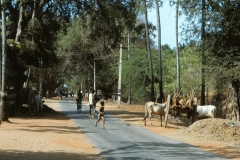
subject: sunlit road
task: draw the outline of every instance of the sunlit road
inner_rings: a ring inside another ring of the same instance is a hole
[[[83,109],[80,114],[76,109],[76,103],[75,99],[71,98],[62,98],[64,99],[60,102],[61,108],[68,117],[74,122],[75,126],[79,128],[79,132],[84,133],[84,138],[88,139],[90,143],[94,146],[100,151],[100,155],[105,159],[110,160],[115,159],[134,160],[145,159],[143,160],[151,159],[164,160],[168,159],[175,160],[183,159],[198,160],[208,159],[215,160],[226,159],[219,156],[188,144],[174,140],[168,138],[154,133],[140,126],[127,124],[127,122],[110,115],[105,115],[106,121],[105,129],[102,129],[102,121],[99,122],[97,127],[93,126],[96,121],[96,117],[94,120],[88,118],[89,112],[89,108],[87,104],[83,102]]]

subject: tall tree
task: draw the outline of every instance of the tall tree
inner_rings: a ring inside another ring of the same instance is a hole
[[[206,13],[205,9],[206,11],[205,4],[205,0],[202,0],[202,21],[201,26],[202,24],[201,31],[201,35],[202,33],[201,39],[202,37],[202,83],[201,90],[202,88],[201,93],[201,105],[205,105],[205,62],[204,64],[205,60],[205,35],[206,19]]]
[[[7,83],[6,77],[7,73],[6,72],[6,62],[7,58],[6,45],[6,8],[4,0],[1,0],[2,9],[1,14],[2,12],[2,45],[1,62],[1,92],[0,99],[1,97],[0,108],[0,123],[1,125],[1,121],[9,121],[8,119],[8,115],[7,98],[7,88],[6,81]]]
[[[159,103],[165,102],[163,101],[165,100],[164,97],[163,88],[162,75],[163,77],[162,72],[162,55],[161,51],[162,53],[161,40],[161,26],[159,6],[159,3],[163,3],[161,1],[155,0],[156,9],[157,23],[158,39],[158,63],[159,67],[158,65],[159,81],[159,100],[158,98]]]
[[[149,62],[149,74],[150,72],[149,76],[151,85],[150,95],[150,99],[151,101],[155,101],[154,92],[154,88],[153,73],[152,62],[152,58],[150,44],[149,36],[148,21],[148,13],[147,4],[146,0],[144,0],[143,4],[144,6],[145,23],[146,39],[146,45],[148,54]]]

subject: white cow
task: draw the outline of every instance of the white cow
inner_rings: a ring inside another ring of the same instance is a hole
[[[162,125],[162,116],[166,116],[165,115],[166,104],[164,103],[163,103],[147,102],[145,105],[145,115],[143,120],[146,127],[146,118],[148,117],[150,120],[152,126],[152,123],[151,118],[152,114],[156,115],[160,115],[161,123],[161,127]]]
[[[199,119],[208,118],[216,118],[216,107],[212,105],[207,105],[201,106],[197,105],[197,116],[195,116]],[[193,109],[190,109],[187,113],[188,120],[192,115],[193,117]]]

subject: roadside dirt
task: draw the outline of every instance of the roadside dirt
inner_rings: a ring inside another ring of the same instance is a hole
[[[106,108],[106,112],[110,112],[109,113],[127,121],[132,124],[143,126],[148,129],[158,134],[163,135],[172,139],[178,140],[192,145],[197,146],[203,149],[223,156],[227,158],[236,160],[240,160],[240,122],[238,122],[227,120],[215,118],[216,119],[210,119],[200,120],[191,125],[191,121],[184,117],[177,117],[176,119],[169,117],[166,129],[160,125],[161,123],[159,116],[152,119],[153,126],[147,118],[147,126],[144,126],[144,122],[142,122],[144,115],[145,111],[143,105],[132,105],[130,106],[122,104],[119,109],[113,102],[107,102]],[[164,119],[163,121],[163,125],[164,127]]]
[[[61,112],[59,107],[58,100],[46,100],[45,105],[49,106],[50,108],[45,109],[42,115],[40,115],[33,117],[29,117],[28,113],[19,115],[9,118],[12,123],[5,122],[1,124],[0,129],[0,159],[3,160],[45,160],[55,160],[59,159],[70,160],[82,160],[93,159],[100,160],[99,151],[89,144],[87,140],[82,137],[84,133],[79,133],[73,123]]]
[[[99,151],[88,143],[89,142],[82,137],[84,133],[80,133],[71,121],[61,113],[60,107],[57,100],[47,100],[45,102],[46,108],[43,114],[35,117],[30,117],[26,114],[17,115],[8,119],[13,123],[4,122],[0,127],[0,159],[3,160],[21,159],[28,160],[33,159],[37,160],[48,159],[62,159],[66,160],[79,159],[102,159],[99,155]],[[176,119],[170,119],[166,128],[160,126],[160,121],[157,117],[153,119],[153,126],[147,119],[147,125],[146,127],[142,121],[144,114],[144,106],[138,105],[130,105],[132,106],[122,105],[119,107],[115,104],[111,102],[106,102],[105,109],[106,113],[116,116],[121,119],[128,121],[131,124],[143,126],[156,133],[200,147],[204,149],[231,159],[240,159],[240,140],[239,136],[240,132],[238,128],[239,123],[232,123],[232,121],[219,122],[219,125],[227,122],[227,126],[222,127],[222,129],[230,131],[222,134],[227,135],[228,132],[230,138],[231,132],[233,139],[227,140],[221,134],[222,141],[217,138],[217,133],[220,133],[219,128],[212,126],[217,126],[217,122],[211,120],[212,127],[212,129],[208,128],[210,121],[200,121],[192,125],[183,117]],[[100,107],[99,102],[96,108]],[[106,129],[107,127],[107,118],[106,120]],[[210,137],[214,135],[215,138]]]

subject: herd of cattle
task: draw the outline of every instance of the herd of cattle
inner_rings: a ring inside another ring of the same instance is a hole
[[[149,118],[150,120],[151,125],[152,124],[151,117],[152,119],[152,115],[160,115],[161,125],[162,127],[162,117],[166,115],[167,109],[167,102],[165,103],[147,102],[145,105],[145,115],[143,119],[145,126],[146,124],[146,118]],[[205,106],[196,105],[196,117],[197,119],[212,118],[216,118],[216,107],[212,105],[203,105]],[[169,108],[168,114],[172,115],[172,116],[176,117],[176,113],[182,109],[186,113],[186,117],[189,119],[194,115],[194,111],[193,108],[192,103],[188,105],[188,101],[184,106],[178,105],[180,106],[175,105],[171,105]],[[190,101],[193,102],[193,100]]]

